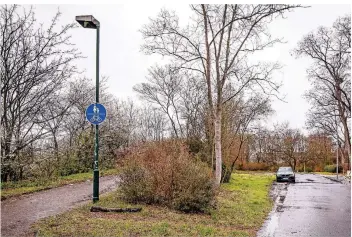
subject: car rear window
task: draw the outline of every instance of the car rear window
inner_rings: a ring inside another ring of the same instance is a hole
[[[290,167],[280,167],[278,171],[280,172],[285,171],[292,171],[292,168]]]

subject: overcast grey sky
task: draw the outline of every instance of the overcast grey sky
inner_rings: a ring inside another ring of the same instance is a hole
[[[76,15],[86,15],[91,14],[101,22],[101,38],[100,69],[101,75],[109,77],[109,92],[120,98],[137,98],[132,89],[135,84],[145,81],[148,67],[158,62],[162,58],[155,56],[143,55],[139,50],[143,41],[141,35],[138,31],[144,24],[148,23],[148,17],[155,17],[162,7],[175,10],[178,14],[182,23],[186,22],[191,12],[187,4],[169,4],[165,5],[153,3],[155,4],[139,4],[135,6],[131,4],[117,5],[34,5],[37,20],[44,23],[49,21],[59,8],[62,13],[60,23],[65,24],[74,21]],[[290,53],[300,39],[306,34],[320,26],[331,26],[338,16],[351,14],[351,5],[322,5],[313,5],[309,8],[303,9],[297,9],[293,12],[286,14],[286,19],[277,19],[269,26],[272,36],[283,37],[288,43],[277,45],[265,51],[264,57],[268,60],[278,61],[285,66],[276,76],[280,77],[284,84],[281,90],[281,95],[286,95],[285,99],[286,103],[277,100],[273,100],[273,108],[276,112],[268,122],[269,125],[278,122],[289,121],[292,128],[305,128],[305,114],[310,106],[302,97],[304,91],[308,89],[309,85],[306,75],[306,70],[312,62],[306,58],[295,59]],[[95,30],[77,28],[72,31],[72,41],[86,58],[80,60],[77,64],[81,69],[85,69],[85,75],[94,81],[95,75]]]

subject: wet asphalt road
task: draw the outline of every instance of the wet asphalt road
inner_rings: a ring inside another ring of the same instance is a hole
[[[61,187],[13,198],[7,199],[1,202],[1,236],[12,237],[26,235],[31,224],[40,219],[46,217],[58,214],[66,211],[81,204],[89,202],[92,198],[92,181],[80,183],[62,186]],[[118,183],[116,176],[107,176],[105,177],[100,177],[99,188],[99,193],[101,194],[112,190],[116,188]]]
[[[274,188],[273,193],[277,195],[274,207],[267,220],[257,235],[259,237],[304,237],[308,236],[321,237],[351,237],[351,188],[350,184],[343,184],[326,178],[320,175],[308,174],[296,174],[296,183],[280,183],[274,184]]]

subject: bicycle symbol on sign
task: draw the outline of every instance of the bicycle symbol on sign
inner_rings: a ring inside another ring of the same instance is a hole
[[[99,108],[95,105],[94,104],[93,111],[94,115],[93,116],[90,120],[90,122],[101,122],[102,120],[99,116]]]
[[[86,118],[90,123],[94,125],[98,125],[104,121],[106,117],[106,110],[105,108],[102,104],[96,103],[88,106],[86,110]]]

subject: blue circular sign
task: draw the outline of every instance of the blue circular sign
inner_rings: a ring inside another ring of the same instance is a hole
[[[102,104],[96,103],[88,106],[86,110],[86,119],[91,123],[95,125],[97,125],[101,123],[105,120],[106,116],[106,111],[105,107]]]

